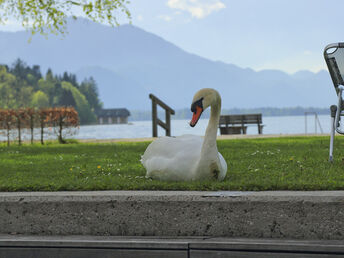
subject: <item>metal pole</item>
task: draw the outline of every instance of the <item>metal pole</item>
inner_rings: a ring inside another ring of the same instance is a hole
[[[331,127],[330,142],[329,159],[330,162],[334,161],[333,160],[333,147],[334,143],[335,129],[336,128],[335,123],[335,119],[337,108],[337,106],[333,105],[330,107],[331,115]]]
[[[317,134],[317,115],[318,114],[314,113],[314,117],[315,129],[315,134]]]
[[[329,157],[329,161],[332,162],[333,160],[333,147],[335,132],[335,118],[333,117],[331,117],[331,127],[330,144]]]
[[[321,134],[323,134],[323,131],[321,126],[319,117],[317,115],[317,119],[320,130]]]

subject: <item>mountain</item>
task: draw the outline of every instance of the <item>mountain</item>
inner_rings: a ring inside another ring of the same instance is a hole
[[[0,32],[0,63],[10,64],[18,57],[30,65],[39,64],[44,71],[50,67],[54,73],[61,73],[65,71],[76,73],[79,80],[92,75],[97,81],[101,99],[106,107],[125,107],[130,109],[145,110],[150,110],[150,101],[147,94],[152,93],[160,98],[175,109],[188,107],[194,94],[198,89],[208,87],[217,89],[222,96],[222,106],[226,108],[279,107],[303,106],[326,107],[336,102],[334,90],[328,72],[322,71],[315,73],[308,71],[301,71],[291,75],[277,70],[264,70],[258,72],[248,68],[244,69],[234,65],[216,61],[212,61],[187,52],[158,36],[131,25],[124,25],[114,28],[79,18],[75,21],[71,19],[68,22],[68,33],[65,37],[50,35],[46,38],[39,35],[33,37],[29,44],[28,40],[31,35],[27,32]]]

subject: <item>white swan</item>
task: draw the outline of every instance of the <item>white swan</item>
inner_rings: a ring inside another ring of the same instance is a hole
[[[202,180],[213,179],[221,181],[225,177],[227,170],[227,163],[217,149],[216,139],[221,108],[221,98],[218,92],[213,89],[206,88],[199,91],[194,96],[191,108],[193,115],[190,126],[194,127],[198,121],[202,113],[207,107],[211,106],[211,113],[204,139],[202,137],[191,135],[185,135],[177,137],[162,137],[157,139],[150,144],[142,157],[141,161],[147,172],[146,176],[155,179],[166,181],[179,181]]]

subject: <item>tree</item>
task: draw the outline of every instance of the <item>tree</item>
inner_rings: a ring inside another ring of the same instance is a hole
[[[26,125],[29,129],[30,127],[31,135],[31,144],[33,144],[34,136],[34,130],[36,118],[37,114],[34,108],[28,108],[25,110],[26,114],[26,119],[27,117]]]
[[[57,128],[58,139],[59,143],[66,143],[66,142],[63,138],[63,129],[70,127],[77,127],[79,123],[78,122],[78,114],[76,110],[72,107],[62,107],[60,108],[52,108],[48,110],[49,115],[47,119],[53,124],[53,126]]]
[[[21,109],[14,110],[12,111],[15,118],[15,120],[18,132],[18,145],[21,145],[22,141],[21,140],[21,130],[24,126],[25,128],[25,123],[27,120],[27,115],[26,110],[21,108]]]
[[[71,92],[75,101],[76,105],[75,108],[79,114],[80,120],[81,123],[86,124],[94,123],[96,120],[96,118],[90,107],[89,103],[87,101],[85,96],[75,87],[70,83],[68,82],[62,82],[62,88]]]
[[[10,70],[11,73],[17,77],[17,78],[22,80],[25,79],[28,71],[27,66],[25,62],[19,58],[17,58],[13,64]]]
[[[63,74],[63,76],[59,79],[62,81],[70,82],[72,85],[78,88],[79,88],[79,83],[78,85],[77,79],[75,74],[69,73],[65,71]]]
[[[49,123],[50,122],[50,118],[49,113],[50,113],[50,109],[45,108],[38,110],[38,118],[41,131],[41,136],[40,138],[42,146],[44,143],[44,129],[45,125]]]
[[[62,90],[59,102],[59,106],[69,106],[76,107],[77,105],[73,95],[71,91],[71,90],[63,88],[62,89]]]
[[[55,86],[57,82],[54,77],[52,72],[50,68],[49,68],[44,78],[39,79],[38,84],[38,88],[45,93],[48,97],[49,101],[49,105],[53,105],[55,93]]]
[[[90,79],[86,79],[81,83],[80,87],[80,91],[86,98],[93,112],[95,112],[102,108],[102,104],[99,99],[98,90],[97,84],[93,78],[93,77],[88,78]]]
[[[13,75],[7,72],[7,70],[5,66],[0,66],[0,108],[6,108],[4,109],[10,108],[14,108],[17,104],[16,93],[14,87],[16,79],[17,78]]]
[[[49,105],[49,99],[47,95],[43,92],[39,90],[38,91],[34,93],[32,98],[31,105],[32,106],[38,108],[48,107]]]
[[[5,129],[7,133],[6,132],[7,140],[7,146],[10,146],[10,132],[15,122],[15,118],[14,111],[12,110],[8,110],[0,109],[0,129]]]
[[[80,10],[86,17],[96,22],[107,23],[111,25],[118,25],[117,12],[118,10],[125,14],[125,16],[131,19],[130,11],[127,8],[128,0],[70,0],[66,1],[56,0],[4,0],[0,2],[0,21],[4,22],[10,18],[14,17],[21,22],[22,26],[31,31],[32,34],[38,33],[45,34],[49,33],[62,34],[66,31],[66,21],[67,17],[71,16],[76,19],[75,12]]]

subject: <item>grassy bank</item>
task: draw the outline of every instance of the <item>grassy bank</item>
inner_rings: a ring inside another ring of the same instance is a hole
[[[227,140],[218,141],[219,150],[227,161],[229,168],[226,179],[222,182],[161,182],[145,178],[145,171],[140,162],[140,158],[149,143],[131,143],[89,144],[81,143],[64,145],[52,144],[44,146],[36,145],[12,146],[7,148],[4,144],[0,146],[0,191],[51,191],[74,190],[215,190],[333,190],[344,189],[344,137],[337,137],[335,143],[335,162],[332,164],[328,162],[328,153],[329,137],[291,137],[289,138],[275,138],[253,139]]]

